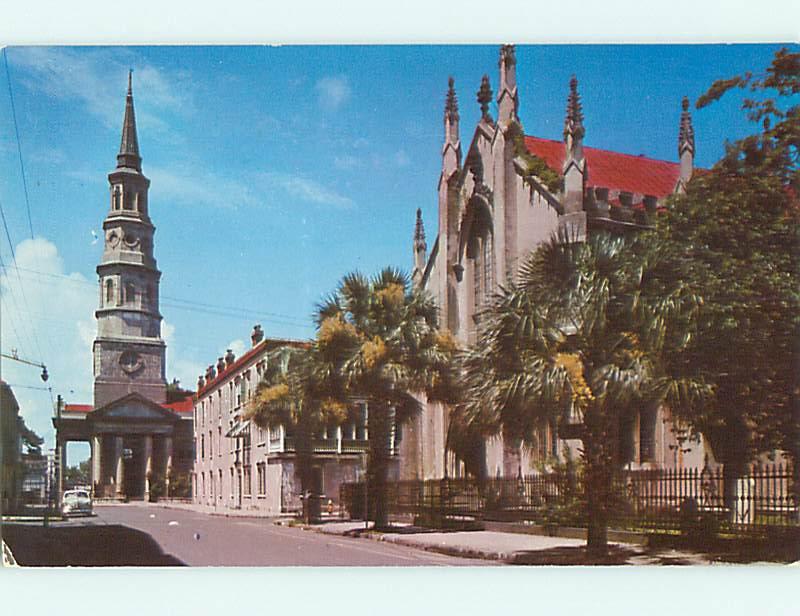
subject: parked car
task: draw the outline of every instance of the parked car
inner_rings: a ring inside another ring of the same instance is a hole
[[[80,489],[75,490],[68,490],[64,492],[62,503],[62,513],[64,516],[77,515],[93,515],[93,509],[92,500],[89,491]]]

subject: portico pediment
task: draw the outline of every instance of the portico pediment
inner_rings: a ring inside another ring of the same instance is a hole
[[[144,397],[137,393],[132,393],[113,401],[89,413],[87,417],[90,421],[115,421],[158,422],[167,422],[171,423],[179,419],[177,415],[171,411]]]

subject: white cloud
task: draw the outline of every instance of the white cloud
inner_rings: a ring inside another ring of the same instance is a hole
[[[50,395],[46,390],[30,388],[52,387],[53,398],[60,393],[67,403],[93,403],[92,344],[96,335],[96,323],[94,315],[98,300],[97,281],[75,272],[67,273],[56,245],[43,237],[21,241],[15,249],[19,278],[10,263],[10,255],[3,255],[7,270],[0,278],[3,315],[0,333],[3,353],[16,349],[20,358],[45,363],[50,377],[46,384],[40,381],[40,369],[11,360],[3,359],[3,379],[11,385],[27,425],[46,438],[48,449],[53,444],[52,407]],[[194,388],[198,375],[204,371],[204,366],[185,354],[174,324],[162,322],[162,334],[167,344],[167,379],[178,378],[185,387]],[[94,259],[96,255],[87,253],[87,258]]]
[[[12,78],[16,77],[31,89],[59,99],[77,100],[83,103],[88,111],[97,117],[109,128],[119,128],[122,118],[127,71],[131,66],[134,70],[134,94],[139,89],[143,94],[143,100],[137,100],[137,123],[151,131],[157,131],[162,134],[169,132],[166,124],[160,116],[162,111],[185,112],[192,108],[191,91],[191,80],[188,75],[177,72],[166,74],[160,69],[144,62],[133,52],[124,48],[106,49],[73,49],[60,47],[25,47],[13,49],[10,58]]]
[[[346,76],[328,76],[319,80],[316,84],[316,89],[320,105],[325,109],[335,111],[351,98],[352,91]]]
[[[68,403],[92,403],[92,358],[91,343],[95,334],[94,312],[98,293],[96,285],[81,274],[65,272],[63,262],[55,245],[42,237],[22,241],[15,249],[20,278],[10,265],[0,280],[3,299],[2,339],[4,353],[16,347],[20,357],[46,364],[50,378],[46,384],[41,383],[38,369],[13,361],[3,360],[3,378],[11,384],[20,405],[20,412],[27,424],[52,444],[52,403],[48,392],[28,388],[52,386],[53,395],[62,394]]]
[[[268,189],[279,188],[291,196],[304,201],[320,205],[325,205],[342,208],[348,208],[354,206],[353,200],[333,190],[322,185],[316,181],[302,175],[276,172],[267,172],[261,176]]]
[[[198,164],[188,168],[178,165],[172,166],[168,169],[157,167],[149,167],[146,174],[152,179],[151,198],[164,202],[174,202],[195,205],[200,204],[214,207],[231,208],[258,205],[261,201],[254,191],[252,185],[230,177],[224,177],[210,171]]]

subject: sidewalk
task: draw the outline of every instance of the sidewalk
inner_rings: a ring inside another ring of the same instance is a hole
[[[709,564],[709,560],[699,554],[666,549],[657,551],[649,550],[640,545],[621,543],[610,543],[609,557],[599,560],[587,558],[584,540],[578,539],[489,531],[460,531],[444,532],[407,525],[396,525],[390,531],[380,532],[365,528],[364,522],[330,522],[302,528],[326,534],[363,538],[393,543],[454,556],[495,560],[511,564],[548,565],[588,565],[592,564],[611,565],[664,565]]]

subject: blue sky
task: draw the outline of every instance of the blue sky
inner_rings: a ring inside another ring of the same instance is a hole
[[[2,271],[2,350],[48,364],[51,387],[71,402],[91,402],[91,350],[97,294],[95,270],[102,248],[93,239],[109,206],[106,174],[113,169],[119,143],[128,67],[134,68],[134,92],[144,173],[151,179],[150,210],[156,228],[155,254],[163,274],[161,288],[169,376],[193,387],[197,376],[229,346],[241,353],[253,323],[261,322],[267,335],[302,338],[314,335],[310,319],[314,305],[350,269],[372,272],[388,264],[409,268],[415,209],[422,208],[431,245],[436,232],[436,188],[440,167],[443,104],[448,75],[454,76],[460,104],[464,148],[480,112],[474,96],[485,72],[497,88],[497,46],[263,47],[18,47],[6,49],[35,239],[31,240],[6,72],[0,69],[0,196],[20,271]],[[517,48],[520,116],[528,134],[560,140],[569,77],[576,73],[584,107],[587,145],[675,161],[681,96],[697,97],[715,79],[765,67],[778,45],[614,46],[521,46]],[[741,97],[735,95],[694,114],[698,166],[709,166],[722,155],[725,143],[753,130],[739,109]],[[14,386],[28,424],[52,442],[50,393],[28,387],[42,386],[36,370],[4,359],[2,377]],[[0,255],[8,268],[12,261],[9,243],[1,236]]]

